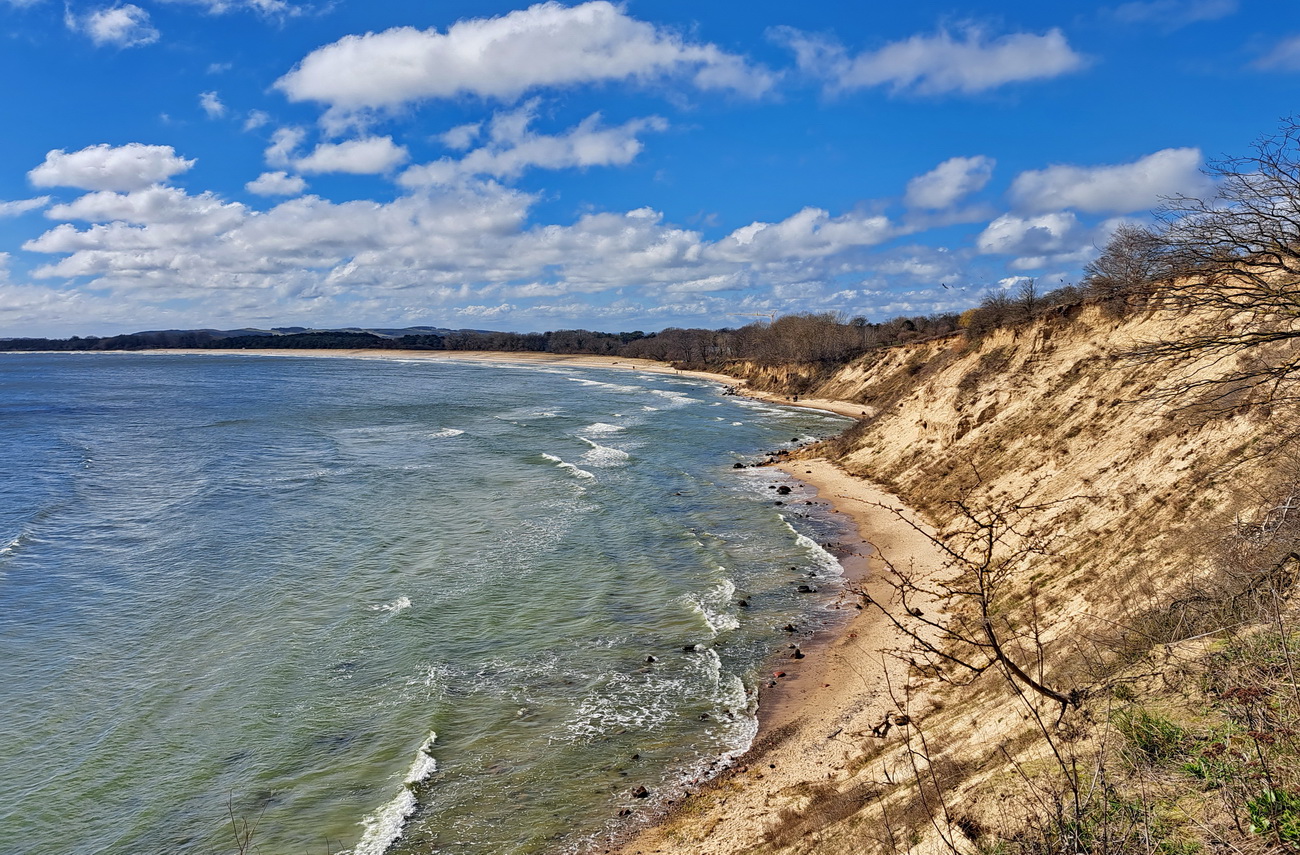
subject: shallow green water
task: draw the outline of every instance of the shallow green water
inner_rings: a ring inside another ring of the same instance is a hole
[[[816,543],[838,535],[803,502],[773,505],[774,471],[731,468],[763,451],[841,429],[840,418],[721,396],[717,386],[686,379],[609,371],[396,361],[160,355],[6,355],[0,362],[0,842],[5,852],[216,853],[236,850],[226,808],[256,824],[260,851],[519,853],[571,849],[612,825],[638,783],[666,798],[674,783],[753,737],[753,676],[789,621],[818,620],[825,600],[795,594],[794,583],[815,572],[831,592],[836,564]]]

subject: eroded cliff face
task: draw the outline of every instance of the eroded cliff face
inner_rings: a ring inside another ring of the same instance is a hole
[[[1057,541],[1052,555],[1038,556],[1030,570],[1055,600],[1094,610],[1139,595],[1146,585],[1166,590],[1186,576],[1208,536],[1240,514],[1249,514],[1278,459],[1253,456],[1276,434],[1279,415],[1266,408],[1235,408],[1233,396],[1211,403],[1221,388],[1171,400],[1162,395],[1186,378],[1222,376],[1234,366],[1234,360],[1186,359],[1181,362],[1144,362],[1124,356],[1140,344],[1176,335],[1187,327],[1221,322],[1166,311],[1114,320],[1095,308],[1084,308],[1018,329],[1002,330],[975,344],[954,338],[866,355],[808,391],[811,395],[860,401],[871,416],[826,449],[847,470],[886,485],[942,526],[953,521],[951,502],[959,498],[972,505],[1011,501],[1027,510],[1025,523]]]
[[[1258,519],[1278,492],[1298,478],[1274,440],[1294,428],[1294,407],[1241,406],[1252,393],[1212,386],[1170,399],[1167,394],[1189,380],[1224,377],[1238,362],[1194,355],[1175,362],[1142,361],[1126,355],[1142,344],[1233,321],[1163,311],[1115,319],[1095,307],[1078,307],[1016,329],[1001,330],[974,344],[955,337],[874,352],[819,380],[806,368],[744,366],[738,373],[770,391],[855,402],[868,414],[858,426],[806,453],[829,457],[847,471],[883,485],[928,517],[942,546],[970,550],[971,514],[1000,513],[1012,522],[1004,539],[990,543],[999,575],[990,613],[1007,634],[1010,653],[1041,683],[1090,698],[1053,726],[1055,711],[996,666],[976,678],[958,668],[916,668],[908,686],[894,687],[907,700],[913,735],[925,734],[924,746],[863,738],[858,757],[836,781],[768,801],[791,815],[810,815],[833,803],[837,811],[796,842],[768,834],[769,850],[829,853],[871,851],[975,851],[980,829],[1013,828],[1036,809],[1025,792],[1035,774],[1054,768],[1051,753],[1103,758],[1115,685],[1143,685],[1147,703],[1167,702],[1173,682],[1166,668],[1175,646],[1147,642],[1147,649],[1115,650],[1107,641],[1167,606],[1188,584],[1210,572],[1210,559],[1243,520]],[[878,833],[889,811],[916,821],[905,846]],[[950,602],[948,616],[979,614],[968,594]],[[844,793],[872,792],[855,811],[843,807]],[[1046,728],[1030,714],[1025,695],[1046,715]],[[896,599],[886,606],[906,620]]]

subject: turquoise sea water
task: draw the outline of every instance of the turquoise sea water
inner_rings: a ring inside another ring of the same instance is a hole
[[[801,487],[775,506],[778,471],[731,468],[768,450],[842,430],[839,417],[722,396],[718,386],[680,377],[595,369],[229,355],[0,355],[0,851],[12,853],[222,853],[237,851],[229,814],[252,825],[257,851],[267,853],[566,852],[619,825],[619,810],[647,808],[629,792],[643,784],[659,799],[753,737],[756,675],[792,620],[806,627],[826,620],[838,565],[818,544],[840,536],[832,518],[819,518]],[[795,593],[811,572],[820,580],[817,597]]]

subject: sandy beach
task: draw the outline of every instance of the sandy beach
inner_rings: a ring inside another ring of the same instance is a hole
[[[854,611],[838,632],[801,644],[804,660],[781,658],[760,698],[760,731],[752,748],[732,767],[685,802],[672,806],[665,817],[625,841],[617,850],[628,855],[651,853],[712,853],[749,851],[763,844],[765,833],[777,826],[782,808],[789,806],[812,785],[845,782],[855,770],[851,766],[887,718],[906,711],[907,665],[889,653],[904,644],[892,625],[872,608],[858,610],[859,597],[847,595],[837,607]],[[818,498],[850,518],[858,536],[837,545],[851,587],[881,603],[894,599],[887,572],[889,564],[929,575],[940,568],[941,562],[921,523],[891,495],[864,480],[846,474],[825,459],[782,462],[780,468],[818,490]],[[902,521],[917,521],[921,531]]]
[[[792,398],[743,388],[743,382],[732,376],[708,372],[677,369],[665,363],[651,360],[591,355],[481,351],[401,351],[366,349],[197,349],[164,349],[133,351],[142,354],[192,354],[196,355],[235,354],[277,357],[307,357],[455,361],[509,364],[541,364],[599,368],[693,377],[737,387],[748,397],[780,404],[826,411],[857,419],[866,414],[862,405],[853,402],[813,398]]]
[[[849,612],[836,631],[795,638],[804,657],[795,660],[788,649],[774,653],[772,675],[761,684],[758,736],[748,752],[714,779],[702,782],[684,799],[648,807],[638,819],[647,825],[620,840],[617,851],[624,853],[710,853],[747,851],[761,844],[794,793],[813,784],[843,782],[854,772],[851,765],[887,719],[906,711],[907,665],[890,653],[904,645],[896,630],[876,609],[860,607],[865,597],[883,604],[895,599],[887,568],[894,566],[927,576],[941,569],[941,560],[923,522],[882,488],[844,472],[826,459],[788,459],[776,467],[817,490],[817,499],[849,519],[852,534],[833,549],[844,568],[848,591],[829,607]],[[825,410],[854,418],[863,414],[860,403],[814,399],[793,400],[745,389],[743,382],[726,375],[680,370],[655,361],[595,356],[489,352],[349,350],[194,350],[141,351],[147,353],[237,354],[257,356],[467,361],[504,364],[565,365],[694,377],[733,386],[741,394],[775,403]]]

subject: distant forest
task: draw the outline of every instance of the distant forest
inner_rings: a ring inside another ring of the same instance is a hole
[[[405,351],[484,351],[600,355],[659,360],[685,366],[717,366],[739,361],[773,364],[801,363],[834,368],[870,351],[915,341],[960,334],[973,338],[1100,295],[1095,288],[1067,287],[1040,295],[1033,280],[1024,280],[1013,293],[989,295],[980,306],[964,312],[897,318],[880,324],[832,313],[792,314],[728,329],[669,328],[657,333],[631,332],[610,333],[578,329],[525,333],[459,330],[373,332],[356,330],[254,331],[171,330],[98,337],[0,339],[0,351],[113,351],[179,348],[202,349],[367,349]],[[1114,303],[1116,296],[1113,287],[1103,295]]]
[[[959,315],[954,313],[900,318],[876,324],[861,317],[848,319],[834,313],[793,314],[725,330],[669,328],[657,333],[631,332],[610,333],[576,329],[533,333],[451,330],[376,333],[356,330],[263,331],[168,330],[99,337],[0,339],[0,351],[123,351],[177,348],[200,349],[370,349],[404,351],[485,351],[601,355],[652,359],[687,365],[716,365],[738,361],[840,365],[868,351],[914,341],[962,333],[969,336],[981,335],[994,328],[1034,317],[1051,308],[1081,300],[1083,291],[1070,287],[1039,296],[1032,281],[1026,281],[1014,295],[992,295],[981,306]]]

